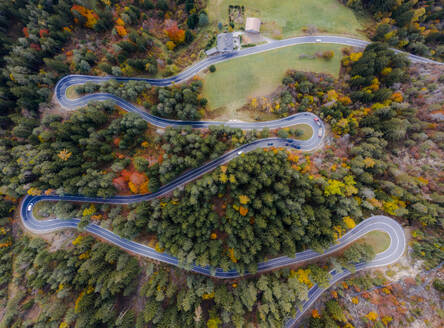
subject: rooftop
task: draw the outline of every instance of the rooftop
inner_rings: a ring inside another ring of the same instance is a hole
[[[235,46],[234,43],[234,38],[232,33],[222,33],[217,35],[217,49],[219,52],[232,51],[233,51]]]
[[[258,33],[260,32],[260,28],[261,22],[259,18],[249,17],[246,20],[245,32],[251,32]]]

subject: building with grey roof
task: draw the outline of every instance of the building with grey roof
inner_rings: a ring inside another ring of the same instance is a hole
[[[237,48],[239,43],[239,39],[238,37],[234,37],[232,33],[219,33],[217,37],[217,45],[216,47],[218,51],[219,52],[223,53],[224,52],[229,52],[233,51]]]

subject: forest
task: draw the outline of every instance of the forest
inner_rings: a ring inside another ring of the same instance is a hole
[[[60,202],[41,202],[34,208],[36,218],[81,218],[78,229],[38,237],[25,231],[19,217],[20,200],[24,195],[69,194],[105,197],[152,193],[182,174],[244,144],[269,136],[296,137],[301,133],[293,127],[271,131],[241,130],[218,125],[203,130],[187,127],[159,129],[110,102],[95,102],[69,113],[52,102],[54,84],[66,74],[160,77],[172,76],[201,58],[202,49],[213,46],[216,34],[208,31],[209,20],[203,0],[88,1],[78,0],[5,0],[0,3],[0,328],[137,327],[278,327],[294,316],[313,285],[327,288],[331,270],[354,270],[353,263],[369,261],[376,255],[372,246],[361,241],[322,261],[255,275],[258,262],[312,248],[321,252],[367,217],[375,213],[391,216],[411,231],[410,258],[426,271],[436,269],[444,260],[442,236],[444,209],[442,162],[444,147],[443,123],[435,118],[443,111],[444,74],[437,69],[409,63],[406,57],[389,50],[393,47],[438,60],[444,60],[442,16],[444,12],[438,1],[347,0],[346,4],[360,14],[372,16],[376,23],[367,33],[374,42],[362,50],[344,48],[340,77],[288,70],[279,88],[268,97],[274,114],[283,118],[298,112],[314,112],[327,124],[327,139],[321,150],[308,153],[271,147],[244,154],[162,198],[126,206]],[[114,79],[102,84],[88,83],[74,88],[77,95],[104,92],[114,94],[143,108],[150,114],[172,119],[198,120],[204,117],[208,102],[202,95],[203,81],[196,78],[186,83],[163,88],[136,81],[122,83]],[[182,268],[174,268],[143,259],[92,237],[83,230],[90,223],[95,223],[127,238],[141,242],[178,257]],[[351,290],[341,282],[302,322],[312,328],[349,327],[351,323],[344,295]],[[222,281],[188,272],[191,263],[254,273],[246,277]],[[357,319],[360,326],[388,327],[393,324],[405,326],[409,321],[369,312]],[[359,294],[384,285],[383,279],[357,275],[347,282]],[[427,285],[430,294],[444,292],[442,278],[426,283],[418,277],[416,286]],[[405,311],[408,318],[420,318],[417,308],[426,302],[417,300],[415,307]]]
[[[442,22],[444,15],[444,9],[440,1],[428,0],[340,0],[345,4],[355,10],[358,14],[363,15],[369,14],[376,20],[376,25],[369,28],[368,33],[373,41],[385,42],[392,47],[401,49],[418,55],[432,58],[439,61],[444,61],[444,34]]]
[[[157,75],[160,67],[164,76],[177,73],[180,67],[187,66],[188,62],[174,53],[182,47],[190,45],[208,23],[208,18],[202,3],[194,0],[156,1],[130,1],[126,6],[115,0],[99,1],[84,1],[62,0],[57,1],[35,0],[7,0],[0,3],[0,29],[1,33],[0,58],[0,69],[2,73],[0,80],[0,102],[1,124],[11,124],[6,115],[14,110],[24,108],[35,118],[41,107],[48,103],[53,86],[57,80],[68,73],[87,74],[111,74],[115,76],[140,74]],[[166,44],[169,52],[164,56],[162,44]],[[156,60],[161,54],[165,58],[160,63]],[[159,21],[158,25],[151,26],[150,21],[154,22]]]
[[[196,78],[191,82],[181,86],[151,88],[150,84],[143,81],[131,81],[119,83],[118,81],[112,79],[102,83],[97,83],[89,82],[75,87],[76,93],[80,95],[88,94],[98,92],[112,94],[131,102],[143,105],[145,109],[153,115],[167,118],[183,120],[198,120],[202,118],[207,103],[207,99],[201,96],[202,82]]]

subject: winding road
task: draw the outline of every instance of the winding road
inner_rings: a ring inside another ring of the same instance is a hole
[[[370,42],[358,39],[340,36],[324,35],[317,36],[307,36],[297,37],[280,40],[274,40],[271,42],[253,47],[244,48],[238,51],[220,54],[208,57],[200,61],[174,76],[163,79],[137,78],[117,77],[109,76],[105,77],[78,75],[70,75],[66,76],[60,80],[55,87],[56,97],[60,104],[65,107],[71,109],[85,105],[91,100],[101,100],[102,94],[96,94],[87,96],[74,100],[66,98],[65,93],[66,89],[71,85],[80,84],[87,82],[100,82],[112,79],[123,81],[134,80],[145,81],[155,86],[167,86],[183,82],[194,76],[198,73],[211,65],[236,58],[260,53],[286,47],[303,44],[317,44],[321,43],[328,44],[342,44],[340,45],[362,48],[366,47]],[[409,60],[415,63],[443,65],[443,63],[404,52],[397,49],[391,49],[395,52],[405,54]],[[152,117],[152,123],[156,125],[157,120]],[[181,123],[185,125],[190,123]]]
[[[164,79],[155,79],[69,75],[61,79],[55,87],[55,95],[58,102],[67,109],[75,109],[85,105],[91,101],[99,101],[110,100],[127,111],[136,113],[149,123],[162,128],[169,126],[191,126],[195,128],[204,128],[214,125],[224,125],[244,129],[280,128],[300,124],[308,124],[313,130],[312,138],[305,140],[298,140],[278,138],[269,138],[257,140],[229,152],[214,160],[187,172],[161,188],[156,193],[130,196],[118,196],[107,198],[90,197],[71,195],[52,195],[26,196],[21,203],[20,211],[22,222],[25,228],[34,233],[47,233],[69,228],[76,229],[80,219],[63,219],[37,220],[33,214],[33,207],[40,201],[63,201],[118,204],[128,204],[143,201],[147,201],[163,196],[210,171],[230,161],[236,157],[259,148],[276,147],[284,147],[312,151],[320,145],[325,134],[325,124],[313,113],[299,113],[282,119],[264,122],[247,122],[181,121],[165,119],[151,115],[134,105],[114,95],[101,93],[87,95],[77,99],[69,99],[66,95],[67,88],[73,85],[82,84],[89,81],[98,83],[111,79],[122,81],[135,80],[143,80],[155,86],[166,86],[185,81],[210,65],[242,56],[250,55],[283,47],[307,43],[334,43],[364,48],[369,42],[350,38],[334,36],[306,36],[277,41],[227,54],[223,54],[209,57],[188,68],[176,76]],[[386,232],[390,237],[390,245],[387,250],[378,254],[371,262],[355,264],[356,270],[360,270],[388,265],[397,261],[405,251],[406,241],[403,230],[399,223],[386,216],[372,216],[356,226],[322,254],[309,250],[298,253],[293,257],[278,257],[258,264],[258,272],[263,272],[319,258],[333,253],[360,238],[368,232],[377,230]],[[179,267],[184,267],[177,258],[166,253],[161,253],[150,247],[118,236],[112,232],[95,224],[89,224],[84,230],[94,235],[132,253]],[[235,270],[225,271],[220,268],[203,267],[192,265],[190,271],[222,279],[241,277]],[[288,321],[285,326],[292,327],[302,315],[320,296],[324,290],[316,285],[309,290],[308,299],[304,302],[296,317]],[[340,272],[333,270],[330,286],[351,274],[348,270]],[[442,64],[428,59],[406,54],[411,61],[429,64]]]

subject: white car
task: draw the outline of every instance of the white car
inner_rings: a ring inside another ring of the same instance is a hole
[[[27,210],[27,211],[31,211],[32,207],[32,204],[29,204]]]
[[[319,43],[323,41],[321,39],[317,39],[316,38],[315,42]]]
[[[237,154],[240,155],[244,152],[242,151],[238,151]]]

